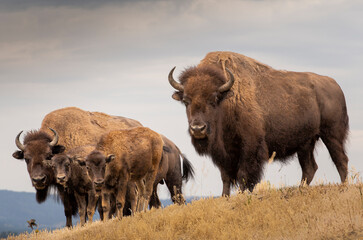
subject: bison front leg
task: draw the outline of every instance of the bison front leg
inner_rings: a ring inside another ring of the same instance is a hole
[[[78,209],[80,218],[80,223],[82,227],[85,224],[86,220],[86,199],[85,195],[82,195],[75,192],[75,197],[78,205]]]
[[[224,196],[225,197],[230,195],[230,189],[231,183],[231,179],[226,171],[222,169],[220,169],[222,181],[223,183],[222,196]]]
[[[88,197],[87,214],[88,220],[91,224],[93,222],[93,218],[97,204],[98,196],[97,198],[96,194],[94,190],[88,192]]]
[[[61,197],[63,201],[64,208],[64,212],[66,217],[66,226],[68,227],[72,227],[72,213],[73,213],[72,209],[72,205],[70,201],[70,197],[68,193],[64,191],[63,190],[63,195],[61,195]]]
[[[127,182],[125,181],[121,181],[121,183],[119,184],[116,196],[116,211],[118,219],[122,219],[123,213],[123,209],[125,205],[125,200],[127,189]]]
[[[259,183],[262,174],[263,168],[264,163],[268,161],[269,156],[268,155],[267,147],[264,141],[255,145],[256,147],[249,150],[246,149],[240,160],[239,164],[239,168],[237,174],[237,179],[240,189],[242,192],[247,189],[252,192],[257,183]]]
[[[110,194],[109,192],[106,192],[102,193],[102,199],[101,197],[102,204],[103,220],[103,221],[107,221],[109,219],[110,205]]]

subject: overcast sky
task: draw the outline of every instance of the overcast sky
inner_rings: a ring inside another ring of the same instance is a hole
[[[172,66],[177,66],[175,77],[186,67],[197,64],[210,51],[231,51],[243,54],[278,69],[314,72],[332,77],[339,83],[345,93],[350,121],[350,132],[347,150],[350,159],[349,167],[363,173],[363,113],[362,109],[363,95],[362,67],[363,59],[363,2],[358,0],[310,0],[208,1],[197,0],[181,1],[51,1],[1,0],[0,5],[0,122],[1,129],[0,146],[0,189],[19,191],[34,191],[27,172],[25,162],[14,159],[11,155],[16,149],[14,139],[21,130],[38,129],[44,116],[51,111],[68,106],[74,106],[90,111],[100,111],[108,114],[130,117],[163,134],[175,142],[191,161],[197,172],[195,180],[187,183],[184,189],[185,196],[220,196],[222,189],[220,174],[208,158],[197,156],[188,135],[185,107],[171,98],[173,91],[166,78]],[[284,185],[297,185],[301,177],[301,170],[296,157],[287,164],[274,163],[266,166],[263,179],[277,186]],[[321,142],[316,150],[316,160],[319,167],[313,182],[339,182],[339,175],[324,146]],[[161,188],[161,198],[168,198],[166,190]]]

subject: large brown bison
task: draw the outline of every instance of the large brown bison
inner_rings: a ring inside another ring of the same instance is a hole
[[[178,82],[173,79],[174,67],[169,74],[169,82],[177,91],[173,94],[173,98],[185,104],[192,144],[200,155],[210,155],[214,164],[220,169],[223,183],[223,190],[222,195],[229,195],[231,184],[238,183],[242,191],[247,188],[251,191],[260,180],[264,164],[272,153],[276,151],[276,158],[283,162],[296,153],[302,169],[302,181],[311,182],[318,167],[314,158],[314,148],[318,139],[322,139],[328,150],[332,159],[338,170],[342,182],[346,181],[348,159],[345,153],[344,145],[348,131],[348,115],[344,95],[338,84],[331,78],[307,72],[301,72],[279,71],[248,57],[233,52],[211,52],[202,60],[198,66],[186,69],[181,75]]]
[[[77,205],[74,193],[56,182],[56,177],[50,164],[50,160],[53,155],[61,153],[66,149],[71,149],[90,144],[95,146],[101,135],[111,130],[122,129],[134,127],[142,125],[138,121],[122,117],[112,116],[102,113],[85,111],[74,107],[70,107],[53,111],[44,117],[41,127],[38,131],[30,131],[25,136],[22,144],[19,138],[22,132],[17,135],[15,143],[19,150],[13,153],[13,157],[17,159],[25,159],[27,167],[32,183],[36,190],[36,200],[40,203],[46,200],[50,188],[56,188],[64,205],[65,214],[67,221],[65,226],[72,226],[72,215],[77,214]],[[49,128],[55,129],[52,132]]]
[[[159,134],[145,127],[138,127],[130,129],[112,131],[102,136],[94,151],[89,154],[86,159],[86,164],[90,176],[93,181],[96,190],[101,190],[102,198],[102,206],[105,220],[107,220],[110,207],[110,198],[112,195],[116,196],[116,205],[117,217],[122,218],[128,181],[134,182],[137,186],[140,210],[145,209],[153,190],[153,186],[155,179],[163,153],[163,148],[164,142]],[[136,212],[136,206],[132,206],[132,212]]]

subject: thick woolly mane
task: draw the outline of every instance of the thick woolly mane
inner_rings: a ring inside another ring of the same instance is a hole
[[[219,69],[213,66],[206,66],[198,67],[194,66],[186,69],[182,72],[179,78],[179,81],[184,85],[185,85],[188,79],[192,77],[199,76],[210,76],[212,80],[213,78],[214,84],[215,85],[221,85],[225,83],[227,81],[222,71]]]
[[[50,142],[52,141],[52,137],[48,134],[47,133],[40,130],[32,130],[28,132],[27,133],[24,138],[24,144],[26,144],[31,141],[41,140],[45,140]]]
[[[265,64],[261,63],[254,59],[248,57],[241,54],[230,52],[212,52],[207,54],[205,58],[200,62],[199,66],[206,65],[215,65],[221,67],[224,71],[226,67],[236,69],[254,75],[262,74],[265,72],[273,70],[271,67]]]

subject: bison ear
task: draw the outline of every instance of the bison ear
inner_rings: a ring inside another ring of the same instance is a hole
[[[15,151],[12,155],[14,158],[19,159],[19,160],[24,159],[24,152],[22,151]]]
[[[115,159],[115,155],[111,154],[107,156],[106,159],[106,163],[109,163]]]
[[[172,98],[177,101],[181,101],[183,97],[183,92],[177,91],[172,95]]]
[[[228,91],[221,93],[217,93],[216,97],[216,101],[218,105],[219,104],[225,99],[227,99],[233,96],[234,96],[234,95],[233,91]]]
[[[52,152],[53,154],[57,154],[61,153],[65,151],[65,147],[62,145],[57,145],[52,148]]]
[[[86,162],[85,161],[77,160],[77,163],[81,166],[86,166]]]
[[[72,161],[77,163],[81,166],[86,166],[86,162],[85,158],[78,155],[76,155],[71,158]]]
[[[76,155],[76,156],[73,157],[72,160],[73,161],[77,163],[81,166],[85,166],[86,164],[85,159],[82,157]]]

